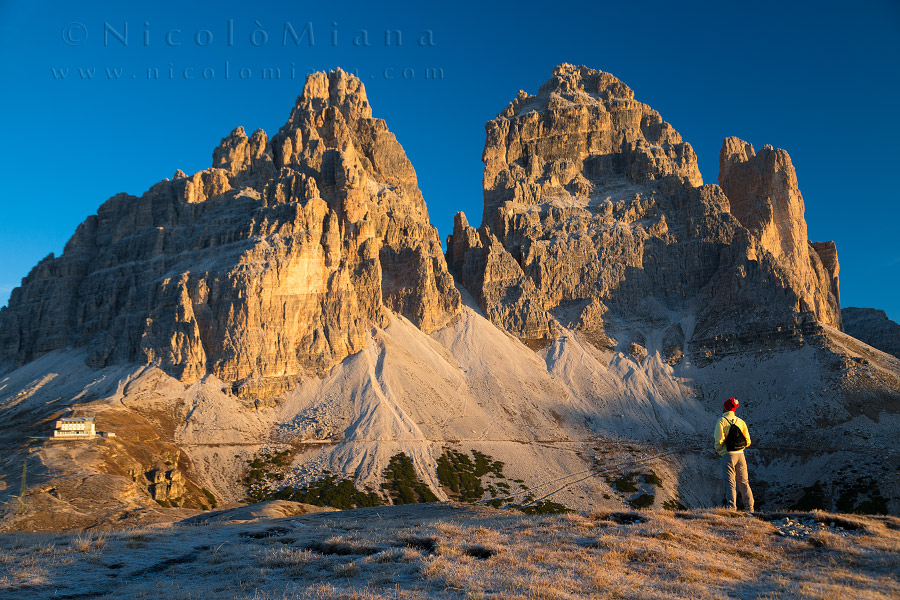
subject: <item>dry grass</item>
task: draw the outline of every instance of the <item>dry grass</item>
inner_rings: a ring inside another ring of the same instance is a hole
[[[282,547],[284,548],[270,549],[264,553],[259,562],[260,566],[276,569],[288,569],[294,571],[302,571],[304,567],[314,560],[316,555],[309,550],[289,547]]]
[[[90,584],[99,598],[201,598],[363,600],[406,598],[561,600],[589,598],[692,599],[734,597],[765,598],[900,598],[900,519],[818,514],[814,518],[839,520],[857,529],[842,533],[826,529],[802,539],[778,537],[772,522],[724,511],[658,512],[527,517],[508,512],[443,505],[431,505],[312,515],[260,524],[187,527],[74,536],[0,536],[0,596],[10,599],[72,595]]]
[[[106,535],[102,534],[94,535],[90,533],[86,533],[76,537],[73,541],[71,547],[72,551],[85,553],[89,552],[102,550],[106,543]]]

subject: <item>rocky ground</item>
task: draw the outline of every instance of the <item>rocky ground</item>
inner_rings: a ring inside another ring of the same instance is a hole
[[[748,515],[720,510],[574,513],[555,516],[526,516],[518,512],[440,503],[309,514],[282,504],[246,508],[209,518],[117,531],[74,534],[9,534],[0,536],[0,594],[9,599],[42,598],[117,599],[121,598],[216,599],[536,598],[555,599],[598,598],[896,598],[900,592],[897,568],[900,551],[900,519],[893,517],[863,517],[816,512]]]

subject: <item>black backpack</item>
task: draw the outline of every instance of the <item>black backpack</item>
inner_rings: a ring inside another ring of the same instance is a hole
[[[737,426],[736,422],[727,421],[730,426],[726,434],[725,441],[726,449],[730,452],[742,450],[747,447],[747,440],[740,428]]]

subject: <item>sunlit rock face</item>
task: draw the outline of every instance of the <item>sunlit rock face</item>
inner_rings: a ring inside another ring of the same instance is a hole
[[[633,90],[608,73],[566,64],[556,67],[535,96],[522,91],[486,128],[483,218],[477,231],[460,212],[446,246],[450,270],[473,294],[492,321],[536,346],[554,337],[557,324],[584,332],[599,345],[626,351],[632,343],[643,347],[648,336],[656,335],[670,361],[678,362],[693,339],[695,349],[708,355],[737,340],[752,344],[798,334],[799,329],[817,323],[840,324],[837,279],[837,256],[833,244],[814,248],[808,244],[801,200],[787,154],[778,154],[785,177],[771,182],[768,163],[759,166],[761,183],[751,190],[738,175],[753,151],[728,153],[723,162],[725,190],[717,185],[703,185],[694,150],[654,109],[634,99]],[[774,233],[764,232],[745,216],[759,195],[771,195],[778,206],[788,206]],[[730,200],[732,192],[738,200],[739,211]]]
[[[430,223],[412,164],[383,120],[373,118],[363,85],[357,78],[340,70],[310,75],[287,123],[270,140],[262,129],[249,136],[239,126],[214,150],[212,167],[189,176],[179,171],[138,197],[119,193],[79,226],[60,257],[48,256],[31,271],[0,314],[0,366],[23,364],[51,350],[70,346],[88,348],[92,366],[138,361],[157,365],[187,383],[211,373],[234,385],[236,391],[253,388],[255,396],[281,392],[304,374],[321,373],[365,346],[370,328],[386,324],[386,310],[402,314],[427,333],[442,327],[459,311],[460,301],[444,259],[437,231]]]
[[[819,321],[840,329],[841,319],[838,280],[839,266],[835,244],[831,242],[813,243],[808,240],[804,201],[799,189],[795,170],[787,152],[767,145],[757,154],[752,145],[735,137],[724,139],[720,157],[719,183],[729,199],[732,214],[750,231],[760,248],[774,257],[787,273],[791,287],[799,294],[802,310],[813,312]]]

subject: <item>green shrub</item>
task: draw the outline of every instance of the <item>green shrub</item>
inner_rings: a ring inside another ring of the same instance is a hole
[[[213,509],[217,508],[217,500],[211,492],[205,488],[201,488],[202,493],[203,493],[209,502],[209,506]]]
[[[450,495],[461,501],[473,502],[482,498],[485,493],[485,487],[482,481],[483,477],[490,476],[496,479],[505,478],[502,471],[504,463],[500,461],[496,461],[487,455],[476,450],[471,450],[472,459],[466,453],[446,448],[443,453],[437,460],[437,474],[439,483],[448,490]],[[488,489],[493,499],[501,494],[493,484],[488,484]],[[504,482],[496,482],[498,487],[503,483],[508,491],[508,485]]]
[[[804,488],[803,494],[791,508],[793,510],[804,511],[809,511],[817,509],[824,510],[825,506],[825,491],[820,482],[816,481],[813,485]]]
[[[320,506],[328,506],[340,509],[348,509],[362,507],[379,506],[384,504],[381,498],[374,492],[363,492],[358,490],[350,479],[339,479],[334,475],[329,475],[301,489],[295,489],[291,485],[266,495],[263,499],[268,500],[277,499],[290,500]]]
[[[662,479],[653,471],[651,470],[647,473],[643,473],[642,476],[645,482],[657,486],[662,486]]]
[[[475,475],[476,466],[466,454],[452,450],[446,450],[437,460],[437,472],[439,483],[449,489],[451,493],[463,501],[474,501],[480,499],[485,493],[479,476]]]
[[[291,455],[291,450],[283,450],[285,451],[275,452],[269,459],[271,463],[277,466],[286,466],[290,463]]]
[[[887,510],[887,500],[881,493],[875,480],[869,477],[860,477],[852,484],[843,486],[835,503],[837,510],[841,512],[864,514],[885,514]],[[865,495],[867,499],[859,502],[859,495]]]
[[[655,495],[651,494],[641,494],[636,498],[628,501],[628,503],[632,508],[637,509],[649,508],[654,504],[655,500]]]
[[[671,499],[673,500],[668,500],[663,503],[663,508],[667,510],[673,510],[671,511],[680,510],[685,510],[686,508],[680,501],[676,499]]]
[[[261,501],[267,499],[274,493],[271,488],[271,483],[285,480],[285,473],[292,459],[292,450],[288,449],[283,451],[265,452],[247,461],[248,471],[243,481],[247,490],[247,501]]]
[[[613,486],[620,492],[625,493],[632,493],[637,491],[638,489],[635,481],[636,473],[630,473],[620,477],[613,482]]]
[[[418,478],[412,461],[409,456],[401,452],[391,458],[388,466],[382,471],[385,482],[382,487],[391,498],[394,504],[408,504],[437,501],[437,497],[428,486]]]
[[[519,508],[523,513],[531,515],[538,514],[560,514],[572,512],[572,510],[561,504],[551,501],[543,500],[525,507],[521,507]]]

